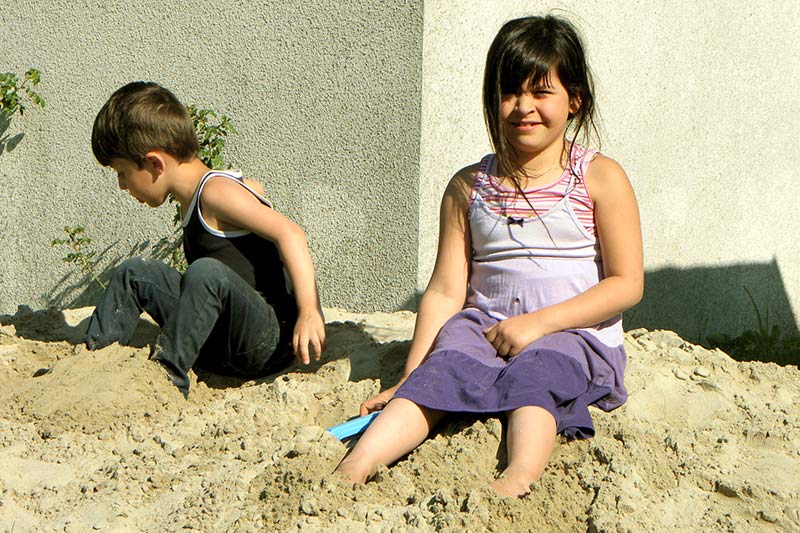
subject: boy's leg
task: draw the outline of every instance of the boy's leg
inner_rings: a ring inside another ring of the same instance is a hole
[[[508,424],[507,439],[508,465],[500,477],[489,485],[502,496],[520,497],[530,492],[530,484],[540,478],[555,445],[557,428],[555,420],[551,413],[541,407],[527,406],[507,412]]]
[[[93,312],[83,341],[90,350],[100,349],[115,342],[125,345],[129,342],[135,330],[139,316],[145,310],[159,325],[163,325],[174,309],[178,300],[181,275],[177,270],[157,260],[138,257],[134,257],[123,262],[114,272],[103,296]]]
[[[380,415],[376,417],[360,439],[353,450],[345,457],[337,468],[337,472],[342,473],[353,482],[364,483],[374,474],[378,465],[389,465],[411,451],[422,443],[435,425],[445,413],[425,408],[403,398],[396,398],[389,402]]]
[[[246,376],[260,375],[278,346],[280,332],[277,318],[271,306],[234,271],[219,261],[211,258],[201,258],[190,265],[181,280],[180,295],[175,309],[164,325],[155,345],[152,357],[168,367],[178,388],[187,393],[189,384],[187,372],[200,359],[202,366],[220,372]]]

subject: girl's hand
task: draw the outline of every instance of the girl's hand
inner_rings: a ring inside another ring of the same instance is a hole
[[[293,340],[293,347],[296,358],[303,364],[310,364],[310,345],[314,352],[315,358],[318,361],[326,347],[326,339],[324,319],[319,311],[315,309],[314,310],[305,312],[300,312],[294,329]]]
[[[395,385],[385,390],[361,404],[360,409],[360,416],[363,416],[373,412],[382,410],[385,406],[393,397],[398,388],[402,385],[403,379]]]
[[[498,355],[502,357],[512,357],[517,355],[529,344],[543,336],[546,333],[540,329],[538,322],[531,314],[523,314],[500,321],[484,330],[483,333],[486,338],[497,351]]]

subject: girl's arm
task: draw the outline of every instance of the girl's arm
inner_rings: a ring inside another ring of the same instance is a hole
[[[484,333],[501,356],[514,356],[533,341],[547,334],[567,329],[593,326],[617,315],[633,306],[641,300],[643,289],[643,264],[642,241],[638,208],[633,190],[624,170],[613,160],[599,154],[587,169],[586,184],[594,203],[596,231],[600,244],[605,277],[596,285],[569,300],[526,314],[504,320],[487,329]]]
[[[471,255],[471,244],[467,212],[469,193],[477,166],[472,166],[462,170],[452,178],[445,191],[440,208],[439,241],[436,260],[432,276],[419,304],[414,332],[403,375],[397,384],[363,403],[360,410],[362,415],[381,409],[390,399],[415,368],[419,366],[430,351],[434,341],[444,323],[463,307],[466,296]]]
[[[319,360],[326,343],[324,321],[319,300],[314,270],[304,231],[296,224],[275,210],[264,205],[251,193],[228,178],[212,178],[204,186],[201,197],[201,205],[203,216],[207,223],[221,230],[243,229],[255,233],[276,244],[292,283],[299,312],[293,338],[294,354],[304,365],[310,362],[310,344],[314,352],[315,359]],[[252,188],[263,194],[263,188],[259,185]],[[253,186],[255,182],[247,180],[248,185]]]

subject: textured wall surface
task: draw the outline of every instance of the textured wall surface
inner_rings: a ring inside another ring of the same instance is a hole
[[[479,105],[485,51],[500,25],[511,17],[554,10],[574,20],[584,34],[595,76],[603,129],[603,152],[618,160],[628,172],[639,198],[644,230],[647,276],[645,301],[628,315],[628,326],[669,327],[692,339],[717,331],[736,332],[755,325],[755,313],[743,288],[749,289],[761,313],[788,330],[796,329],[800,305],[799,220],[792,201],[800,191],[800,151],[792,145],[800,127],[800,41],[800,3],[782,0],[763,9],[722,1],[582,1],[438,0],[379,3],[366,1],[250,3],[226,0],[190,4],[147,0],[130,6],[112,2],[16,0],[0,13],[0,70],[21,73],[30,66],[41,68],[48,107],[14,119],[7,134],[26,134],[14,151],[0,154],[0,313],[18,305],[69,304],[79,296],[77,275],[61,279],[68,270],[48,243],[66,225],[86,224],[106,267],[170,229],[171,209],[147,210],[114,189],[113,176],[93,162],[88,143],[91,121],[108,94],[132,78],[164,82],[184,100],[231,114],[240,132],[230,142],[226,155],[249,175],[263,180],[275,204],[307,229],[320,280],[324,304],[364,310],[397,308],[413,304],[414,292],[425,288],[435,257],[439,198],[451,174],[490,151]]]
[[[13,0],[0,13],[0,71],[21,74],[30,66],[42,71],[40,90],[48,105],[12,119],[7,135],[25,134],[14,150],[0,153],[0,312],[13,312],[19,303],[35,307],[86,303],[85,285],[59,259],[65,252],[48,246],[64,226],[85,225],[101,258],[100,271],[171,231],[172,208],[146,209],[117,189],[114,176],[94,161],[89,144],[92,121],[99,108],[115,89],[133,79],[156,80],[175,92],[185,104],[193,103],[230,114],[240,134],[230,138],[224,155],[249,176],[261,180],[277,208],[306,228],[316,265],[324,305],[365,309],[396,309],[413,301],[416,284],[422,12],[421,1],[379,3],[363,0],[312,3],[296,0],[273,2],[145,0],[130,4],[109,1]]]
[[[736,332],[756,325],[755,313],[742,287],[750,290],[763,316],[768,308],[771,322],[795,331],[800,309],[799,219],[792,200],[800,195],[800,151],[794,145],[800,126],[800,42],[794,36],[800,33],[800,3],[789,1],[772,2],[768,9],[719,0],[660,3],[653,1],[516,1],[428,0],[425,4],[420,182],[420,288],[426,285],[435,259],[438,203],[449,177],[460,167],[476,161],[490,150],[481,113],[481,80],[486,51],[502,22],[518,16],[554,12],[572,19],[583,33],[594,73],[603,127],[603,152],[619,161],[627,171],[638,195],[645,239],[646,294],[643,303],[629,315],[628,325],[670,327],[693,339],[719,331]]]

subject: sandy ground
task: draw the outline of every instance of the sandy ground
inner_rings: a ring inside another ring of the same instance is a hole
[[[329,475],[348,448],[324,430],[354,415],[362,399],[393,383],[400,373],[413,326],[413,313],[360,315],[327,309],[329,349],[322,363],[251,382],[204,374],[194,375],[190,397],[186,401],[146,356],[156,328],[142,320],[135,348],[114,346],[92,353],[77,344],[91,309],[29,312],[3,317],[0,333],[0,531],[376,531],[800,531],[800,373],[797,368],[734,361],[724,354],[689,344],[671,332],[638,330],[627,334],[629,403],[611,413],[593,411],[598,436],[586,442],[559,442],[543,478],[525,500],[500,499],[485,487],[505,464],[503,423],[498,418],[455,416],[445,420],[422,446],[365,486],[353,486]]]

